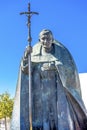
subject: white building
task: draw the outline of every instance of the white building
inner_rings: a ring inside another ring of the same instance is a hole
[[[82,94],[82,98],[84,103],[87,109],[87,73],[80,73],[79,75],[81,87]]]
[[[0,119],[0,130],[5,130],[5,120],[4,119]],[[8,117],[7,122],[7,130],[10,130],[10,119]]]

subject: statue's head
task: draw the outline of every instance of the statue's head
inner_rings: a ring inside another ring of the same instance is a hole
[[[47,29],[43,29],[40,33],[39,36],[39,40],[43,47],[47,49],[51,48],[51,47],[53,40],[53,35],[51,31]]]

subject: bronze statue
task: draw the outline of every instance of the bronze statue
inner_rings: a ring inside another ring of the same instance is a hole
[[[81,92],[79,79],[77,69],[73,59],[70,53],[65,46],[53,38],[53,35],[51,31],[47,29],[45,29],[40,32],[39,37],[39,42],[33,46],[32,52],[31,55],[31,91],[32,113],[32,129],[35,130],[86,130],[87,128],[87,112],[81,97]],[[13,114],[11,126],[11,130],[29,130],[30,125],[29,124],[29,93],[28,82],[29,78],[28,67],[28,54],[30,49],[28,45],[25,51],[24,55],[21,62],[19,74],[17,87],[15,100]]]

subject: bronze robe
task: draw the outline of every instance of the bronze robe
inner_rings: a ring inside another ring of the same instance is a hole
[[[76,66],[71,55],[67,49],[60,43],[56,41],[54,41],[52,45],[53,48],[51,52],[43,54],[42,45],[38,42],[33,48],[33,52],[31,56],[32,66],[32,120],[33,130],[82,130],[86,130],[87,128],[87,115],[85,107],[81,97],[81,93],[79,79],[77,71]],[[23,72],[21,68],[23,67],[23,60],[20,67],[18,83],[17,87],[15,100],[13,113],[11,125],[11,130],[29,130],[29,97],[28,78],[28,74]]]

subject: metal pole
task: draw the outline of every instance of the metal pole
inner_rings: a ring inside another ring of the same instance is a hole
[[[26,15],[28,18],[28,24],[27,22],[28,30],[28,43],[29,45],[27,49],[28,53],[28,66],[29,80],[29,120],[30,130],[32,130],[32,93],[31,88],[32,90],[32,85],[31,80],[32,82],[31,69],[31,55],[32,51],[31,42],[32,41],[31,34],[31,23],[30,19],[31,21],[31,16],[34,14],[39,14],[36,12],[31,12],[30,9],[30,2],[28,5],[28,12],[22,12],[19,14],[23,15],[21,14],[26,14]]]
[[[30,126],[30,130],[32,130],[32,100],[31,87],[31,79],[32,81],[31,76],[31,61],[30,63],[31,59],[31,54],[29,54],[28,57],[28,66],[29,70],[28,68],[29,72],[29,120]]]

